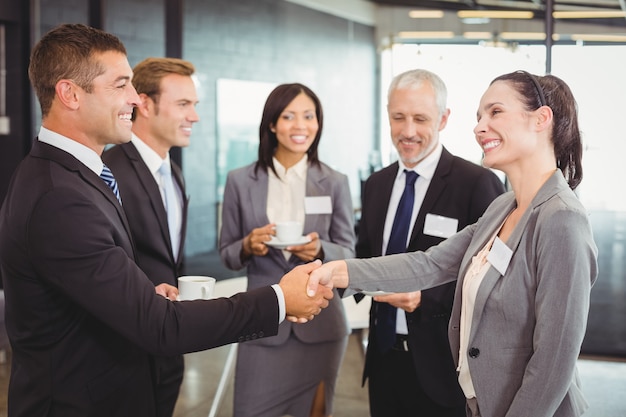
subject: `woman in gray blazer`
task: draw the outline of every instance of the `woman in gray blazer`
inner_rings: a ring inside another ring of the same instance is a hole
[[[320,101],[310,89],[300,84],[285,84],[277,87],[267,98],[260,126],[259,160],[253,164],[230,172],[227,178],[224,195],[220,244],[220,254],[225,264],[234,271],[246,267],[249,289],[277,283],[283,274],[297,265],[316,259],[333,260],[354,257],[355,240],[351,197],[347,178],[319,161],[317,151],[322,131],[323,117]],[[335,383],[349,334],[349,330],[341,298],[337,295],[316,319],[305,324],[281,323],[277,337],[261,339],[240,345],[237,360],[234,397],[234,417],[277,416],[287,414],[296,417],[331,416]],[[276,241],[274,226],[278,221],[295,221],[303,222],[304,238],[286,245]]]
[[[495,417],[531,416],[536,417],[573,417],[582,415],[587,406],[582,394],[576,368],[576,362],[585,332],[589,306],[590,289],[597,277],[597,253],[586,211],[573,191],[582,179],[582,144],[578,126],[576,104],[568,86],[556,76],[534,76],[522,70],[495,78],[482,98],[478,110],[478,123],[474,131],[478,143],[484,151],[484,166],[504,170],[513,190],[497,198],[478,221],[428,251],[372,259],[329,262],[312,273],[309,286],[314,289],[319,281],[322,285],[352,288],[346,292],[383,290],[401,292],[428,288],[458,279],[449,329],[449,338],[461,385],[467,399],[468,416]]]

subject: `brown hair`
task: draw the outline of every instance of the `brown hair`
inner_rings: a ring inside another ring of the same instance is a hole
[[[63,24],[51,30],[36,44],[31,53],[29,69],[29,78],[40,103],[41,111],[44,117],[48,114],[55,96],[56,84],[63,79],[70,79],[87,92],[92,92],[94,78],[104,73],[105,69],[94,55],[110,51],[115,51],[126,55],[126,49],[118,37],[103,31],[81,24]]]
[[[308,159],[309,163],[320,165],[317,150],[321,136],[323,125],[323,112],[320,100],[311,89],[302,84],[296,83],[280,85],[273,90],[268,97],[265,104],[259,129],[260,142],[258,152],[258,160],[255,167],[255,171],[259,169],[270,169],[277,175],[272,159],[275,151],[278,145],[278,141],[275,133],[271,131],[271,127],[276,125],[279,117],[284,110],[299,94],[303,93],[313,101],[315,105],[315,112],[319,127],[315,139],[307,151]]]
[[[544,105],[551,107],[553,114],[552,141],[556,158],[557,167],[562,171],[571,189],[575,189],[580,183],[583,177],[582,162],[582,153],[583,149],[580,130],[578,124],[577,105],[569,86],[561,79],[553,75],[539,76],[533,75],[525,71],[518,71],[502,75],[494,79],[491,84],[497,81],[509,82],[521,97],[528,111],[533,111]]]
[[[166,58],[152,57],[144,60],[137,64],[133,69],[133,76],[132,83],[138,94],[145,94],[151,98],[157,106],[158,112],[158,101],[161,90],[161,80],[168,75],[172,74],[176,74],[184,76],[190,76],[194,74],[195,68],[191,62],[176,58]],[[133,120],[136,113],[134,108],[133,115]]]

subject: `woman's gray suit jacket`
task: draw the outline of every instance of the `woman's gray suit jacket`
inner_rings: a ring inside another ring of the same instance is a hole
[[[281,250],[270,247],[267,256],[254,256],[243,264],[240,258],[243,238],[254,229],[268,224],[269,220],[266,213],[268,186],[268,175],[266,170],[260,169],[255,172],[253,164],[229,172],[225,186],[220,241],[220,254],[223,261],[230,269],[237,270],[247,266],[248,288],[251,289],[278,283],[282,276],[298,265],[305,263],[292,254],[289,260],[285,259]],[[332,205],[332,214],[306,214],[304,226],[304,234],[315,232],[319,233],[325,261],[350,258],[354,257],[355,240],[353,207],[347,177],[322,163],[319,166],[309,163],[306,182],[306,197],[330,196]],[[316,343],[342,339],[350,332],[340,296],[336,293],[329,306],[313,320],[305,324],[294,324],[285,320],[279,327],[278,336],[253,342],[265,345],[278,345],[285,342],[292,330],[301,342]]]
[[[587,406],[581,391],[576,369],[576,362],[585,332],[589,306],[590,289],[597,277],[597,253],[586,211],[569,187],[560,171],[556,171],[540,189],[506,243],[513,253],[504,276],[491,266],[477,292],[468,348],[468,361],[482,417],[518,417],[581,416]],[[350,288],[354,290],[382,290],[402,292],[428,288],[458,279],[449,330],[450,347],[457,365],[459,357],[461,302],[464,276],[473,256],[482,248],[516,205],[514,194],[510,192],[496,198],[479,221],[425,252],[410,253],[366,260],[348,260]]]

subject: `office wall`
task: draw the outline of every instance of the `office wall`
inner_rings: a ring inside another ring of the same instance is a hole
[[[215,169],[218,153],[216,133],[216,81],[225,78],[277,84],[289,82],[301,82],[313,89],[320,98],[325,111],[324,130],[320,147],[321,160],[350,176],[353,194],[357,193],[358,167],[367,162],[367,154],[373,146],[377,64],[373,28],[354,23],[282,1],[266,0],[216,1],[186,0],[185,7],[184,57],[193,61],[198,69],[201,88],[201,108],[203,119],[195,128],[191,146],[183,152],[184,169],[192,197],[187,241],[190,254],[212,249],[214,244],[219,196],[217,173]],[[249,98],[241,96],[242,105]]]
[[[0,114],[2,127],[0,131],[0,205],[5,198],[11,177],[15,169],[29,148],[32,138],[29,129],[30,120],[29,115],[30,96],[23,91],[28,91],[28,86],[26,74],[27,70],[28,55],[24,46],[28,44],[28,33],[25,29],[27,18],[26,8],[16,2],[1,2],[0,7],[0,29],[4,36],[0,36],[0,51],[3,55],[0,59]]]
[[[280,0],[186,0],[184,4],[183,58],[192,61],[197,69],[200,102],[198,109],[201,121],[195,125],[190,147],[183,150],[183,167],[191,200],[188,226],[186,255],[194,255],[215,249],[218,235],[219,199],[217,163],[218,153],[216,90],[217,80],[222,78],[273,84],[300,82],[306,84],[318,94],[324,106],[325,124],[319,151],[321,160],[350,177],[353,197],[358,200],[358,172],[367,162],[368,155],[376,140],[377,68],[374,28]],[[118,35],[126,45],[131,66],[148,56],[164,56],[165,35],[163,2],[150,0],[110,0],[105,2],[104,29]],[[41,33],[60,23],[66,22],[87,23],[86,2],[73,0],[40,0]],[[245,96],[235,98],[243,104],[249,98]]]

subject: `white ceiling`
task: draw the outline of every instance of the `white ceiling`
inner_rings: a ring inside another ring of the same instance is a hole
[[[378,44],[383,46],[393,42],[419,42],[415,39],[399,39],[398,34],[402,32],[446,31],[454,33],[454,41],[468,41],[464,37],[465,32],[482,32],[494,34],[517,32],[546,33],[545,0],[518,0],[514,1],[494,0],[443,0],[437,1],[407,0],[285,0],[374,27]],[[613,18],[609,19],[588,19],[584,20],[564,19],[554,20],[553,33],[559,35],[560,41],[571,41],[571,34],[586,35],[622,35],[626,43],[626,18]],[[457,10],[477,10],[525,10],[534,12],[534,18],[529,20],[507,19],[495,19],[479,24],[469,24],[456,16]],[[626,10],[626,0],[554,0],[553,5],[555,11],[574,10],[607,10],[622,11]],[[408,16],[408,12],[417,9],[437,9],[444,10],[444,17],[440,19],[413,19]]]

